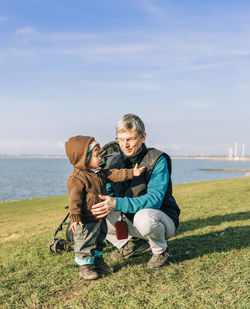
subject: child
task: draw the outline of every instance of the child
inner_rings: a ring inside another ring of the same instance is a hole
[[[134,169],[107,170],[99,168],[100,160],[100,146],[93,137],[87,136],[76,136],[70,138],[65,144],[66,152],[69,159],[74,168],[68,179],[67,184],[69,202],[70,222],[70,228],[74,233],[74,240],[75,262],[80,266],[79,275],[87,280],[92,280],[98,278],[98,272],[110,273],[111,269],[104,261],[102,257],[104,245],[104,241],[107,231],[106,220],[97,220],[91,212],[91,207],[101,201],[98,194],[106,195],[106,182],[121,182],[134,177],[132,176],[139,176],[145,167],[138,168],[136,164]]]

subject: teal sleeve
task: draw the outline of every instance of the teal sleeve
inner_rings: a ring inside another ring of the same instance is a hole
[[[139,197],[130,198],[128,197],[121,198],[119,197],[115,198],[116,200],[115,210],[124,212],[125,213],[135,213],[142,209],[149,208],[160,209],[164,197],[166,192],[169,180],[169,175],[167,161],[164,156],[160,156],[156,163],[150,178],[147,188],[147,193]]]
[[[111,183],[107,183],[106,186],[107,195],[112,196],[114,195],[112,187],[112,184]]]

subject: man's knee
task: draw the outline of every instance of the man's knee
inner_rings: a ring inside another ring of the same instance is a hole
[[[133,223],[134,225],[140,233],[141,234],[144,236],[150,235],[155,228],[156,228],[158,224],[157,219],[149,209],[144,209],[139,211],[135,214]]]

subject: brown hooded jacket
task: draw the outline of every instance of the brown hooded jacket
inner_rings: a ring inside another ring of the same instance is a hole
[[[106,182],[121,182],[133,178],[133,169],[121,169],[119,170],[115,169],[111,170],[103,169],[96,173],[86,167],[86,158],[89,145],[94,138],[89,136],[79,136],[71,137],[65,144],[66,153],[70,162],[74,168],[68,179],[67,184],[69,202],[70,222],[81,222],[85,223],[98,221],[91,212],[91,207],[102,200],[99,199],[99,194],[106,195]]]

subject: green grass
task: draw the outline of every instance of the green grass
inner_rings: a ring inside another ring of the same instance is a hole
[[[159,270],[149,270],[145,267],[150,256],[146,255],[124,261],[111,261],[109,257],[114,248],[109,244],[105,250],[105,260],[115,268],[115,273],[90,282],[85,281],[78,276],[78,268],[74,263],[74,254],[72,250],[62,255],[56,255],[49,252],[47,246],[55,231],[67,212],[64,208],[67,204],[67,197],[64,196],[0,203],[0,239],[1,245],[0,308],[7,308],[249,308],[249,233],[250,211],[250,177],[243,178],[192,183],[174,186],[174,194],[181,208],[181,222],[176,236],[169,241],[171,261],[169,265]]]

